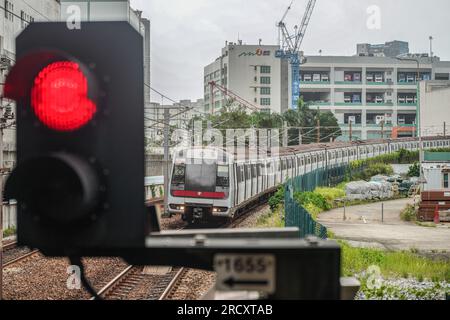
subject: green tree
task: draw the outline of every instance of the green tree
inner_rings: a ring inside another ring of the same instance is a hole
[[[299,101],[299,105],[297,110],[289,110],[283,114],[283,118],[287,123],[289,127],[301,128],[302,138],[302,142],[305,144],[313,143],[317,142],[317,129],[318,121],[319,119],[321,128],[320,133],[320,142],[328,142],[337,138],[342,135],[342,133],[339,127],[336,117],[330,111],[321,111],[318,109],[311,109],[301,98]],[[289,141],[298,141],[299,129],[293,129],[289,131]]]

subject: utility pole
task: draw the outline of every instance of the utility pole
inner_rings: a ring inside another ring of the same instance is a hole
[[[446,122],[444,122],[443,125],[443,135],[445,139],[446,137]]]
[[[351,143],[353,139],[352,138],[352,122],[353,121],[349,120],[349,138]]]
[[[317,143],[320,144],[321,138],[321,128],[320,117],[318,117],[317,122]]]
[[[164,215],[167,215],[169,213],[168,206],[168,196],[170,191],[169,188],[169,164],[170,154],[169,156],[170,148],[169,144],[170,126],[170,108],[164,108]]]
[[[381,126],[381,138],[384,139],[384,122],[385,124],[384,120],[380,122]]]

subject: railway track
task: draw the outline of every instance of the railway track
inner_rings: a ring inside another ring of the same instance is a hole
[[[185,268],[175,268],[165,274],[157,275],[149,275],[144,272],[144,267],[128,266],[114,279],[98,292],[98,294],[102,299],[109,300],[128,300],[133,291],[139,289],[141,285],[149,286],[148,291],[144,292],[141,296],[135,298],[142,300],[166,300],[170,299],[178,287],[181,280],[187,271]]]
[[[3,268],[6,268],[11,266],[20,262],[22,262],[34,256],[40,252],[37,250],[31,250],[27,248],[21,248],[17,246],[17,242],[13,241],[13,242],[8,243],[3,246],[4,254],[4,259]]]

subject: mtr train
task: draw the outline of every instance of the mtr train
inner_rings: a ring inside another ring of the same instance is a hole
[[[295,147],[282,148],[277,156],[259,160],[249,160],[243,161],[235,160],[234,156],[218,148],[200,147],[195,147],[177,150],[173,156],[173,164],[171,173],[168,200],[169,214],[180,214],[183,219],[189,223],[222,219],[232,219],[247,209],[265,201],[276,191],[278,187],[289,179],[327,166],[347,164],[351,161],[365,159],[388,153],[392,153],[401,149],[412,150],[419,150],[419,140],[412,138],[391,140],[377,140],[362,142],[338,142],[327,144],[304,145]],[[423,145],[425,149],[450,147],[450,138],[423,138]]]

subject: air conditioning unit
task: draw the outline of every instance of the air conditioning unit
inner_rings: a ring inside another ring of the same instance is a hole
[[[1,55],[0,58],[0,69],[3,70],[9,70],[11,68],[12,64],[12,62],[10,58],[5,55]]]

